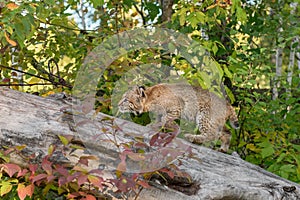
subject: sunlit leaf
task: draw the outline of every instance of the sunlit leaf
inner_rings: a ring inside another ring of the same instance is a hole
[[[2,182],[0,188],[0,196],[3,196],[8,193],[12,190],[12,184],[11,186],[10,182]]]
[[[52,155],[54,153],[55,149],[55,145],[51,144],[48,148],[48,155]]]
[[[69,144],[69,141],[65,136],[59,135],[58,136],[63,145],[65,145],[65,146]]]
[[[14,3],[9,3],[5,6],[10,10],[13,10],[18,8],[20,6]]]
[[[16,46],[17,44],[15,41],[10,39],[6,32],[4,32],[4,36],[5,36],[7,42],[13,46]]]

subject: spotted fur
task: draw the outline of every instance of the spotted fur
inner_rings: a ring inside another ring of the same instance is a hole
[[[157,121],[163,123],[161,124],[166,125],[172,120],[181,118],[195,122],[201,134],[197,135],[191,134],[185,134],[185,138],[192,142],[201,144],[202,143],[219,139],[222,141],[221,150],[225,152],[228,150],[230,142],[231,136],[230,132],[224,125],[227,120],[229,120],[233,128],[238,128],[238,119],[233,107],[226,101],[215,94],[203,89],[199,87],[195,87],[185,84],[159,84],[148,88],[136,86],[124,94],[118,105],[119,111],[123,113],[128,112],[139,114],[146,112],[153,112],[158,115]]]

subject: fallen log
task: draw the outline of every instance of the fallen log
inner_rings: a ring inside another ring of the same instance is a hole
[[[284,179],[257,166],[247,162],[236,156],[222,153],[200,146],[191,144],[181,139],[176,138],[175,149],[177,145],[188,145],[191,149],[193,156],[180,156],[180,163],[179,168],[184,172],[190,175],[192,180],[188,184],[179,178],[175,180],[168,179],[167,182],[160,181],[151,188],[142,190],[138,199],[157,200],[172,199],[181,200],[198,199],[233,200],[237,199],[244,200],[300,200],[300,185]],[[48,98],[44,98],[0,87],[0,147],[26,145],[26,148],[21,151],[26,156],[36,154],[36,162],[40,162],[43,157],[47,154],[49,144],[61,145],[57,135],[73,135],[79,140],[85,139],[77,133],[85,134],[86,138],[93,138],[96,132],[100,130],[105,131],[112,131],[118,128],[113,136],[115,140],[126,142],[130,141],[134,135],[139,135],[144,134],[153,135],[150,128],[141,126],[133,123],[111,117],[101,113],[98,113],[93,123],[82,123],[81,127],[74,126],[74,113],[70,112],[71,107],[70,103],[62,99]],[[88,146],[90,151],[104,158],[96,161],[92,164],[98,167],[104,159],[107,168],[116,166],[119,161],[115,162],[118,152],[115,146],[105,142],[99,143],[94,143],[90,140],[87,140],[82,143]],[[55,160],[59,162],[74,164],[75,160],[66,160],[65,156],[61,154],[57,154]],[[13,162],[22,163],[22,157],[16,157]],[[140,170],[140,168],[135,169],[133,165],[132,170]]]

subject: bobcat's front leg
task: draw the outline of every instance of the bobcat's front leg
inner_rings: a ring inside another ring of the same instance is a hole
[[[180,115],[180,111],[176,110],[167,110],[163,107],[160,105],[152,105],[151,109],[155,114],[155,122],[151,123],[152,124],[146,125],[152,128],[158,129],[165,128],[170,128],[174,126],[174,120],[179,118]]]
[[[222,133],[220,137],[221,142],[221,146],[219,150],[219,151],[223,152],[227,152],[228,150],[230,145],[231,135],[230,131],[225,127],[224,126]]]
[[[184,137],[189,141],[192,143],[198,144],[202,144],[208,142],[210,142],[216,139],[219,139],[217,138],[216,138],[211,134],[200,133],[200,135],[190,134],[185,134]]]

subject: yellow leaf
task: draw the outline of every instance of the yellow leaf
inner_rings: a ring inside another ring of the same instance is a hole
[[[16,46],[18,44],[16,42],[10,39],[6,32],[4,32],[4,35],[8,43],[12,45],[12,46]]]
[[[17,4],[13,3],[9,3],[5,6],[10,10],[13,10],[19,7]]]
[[[247,144],[246,147],[248,149],[252,151],[257,152],[257,149],[254,144],[250,143],[251,144]]]
[[[28,82],[30,84],[35,84],[40,82],[40,79],[36,77],[32,77]]]
[[[12,187],[12,185],[8,182],[3,182],[1,187],[0,188],[0,196],[3,196],[11,191]]]

